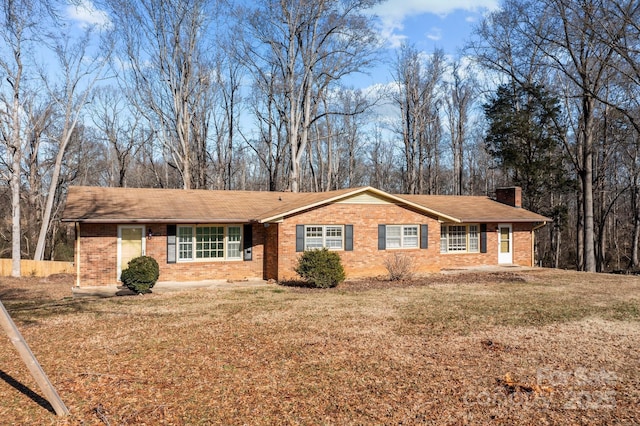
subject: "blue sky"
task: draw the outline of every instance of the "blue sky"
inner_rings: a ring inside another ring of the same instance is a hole
[[[429,55],[437,48],[443,49],[447,56],[458,59],[465,42],[470,36],[474,27],[485,14],[498,8],[500,0],[385,0],[372,10],[378,17],[379,32],[384,43],[383,53],[380,58],[382,62],[374,69],[365,74],[352,75],[343,82],[347,86],[375,92],[393,80],[393,63],[396,57],[396,49],[404,42],[409,43]],[[76,0],[75,4],[68,6],[66,15],[81,26],[88,24],[110,25],[107,15],[94,6],[92,0]]]
[[[373,12],[380,17],[380,32],[388,48],[398,47],[404,40],[413,43],[420,49],[430,51],[437,47],[443,48],[448,54],[455,55],[457,51],[464,43],[465,38],[468,37],[474,24],[481,19],[482,15],[497,8],[500,0],[386,0],[374,8]],[[109,25],[109,20],[105,13],[97,9],[91,0],[78,0],[66,8],[67,15],[81,25],[88,24]]]
[[[380,32],[384,40],[387,63],[380,66],[369,75],[359,80],[358,87],[363,87],[388,83],[392,78],[392,71],[390,63],[395,59],[395,49],[403,43],[409,43],[427,54],[432,53],[436,48],[443,49],[445,54],[453,58],[459,57],[467,39],[471,36],[474,25],[478,23],[485,14],[498,8],[500,0],[388,0],[375,7],[374,12],[379,16]]]
[[[442,48],[446,54],[454,57],[458,56],[460,50],[471,33],[474,24],[478,22],[484,14],[498,8],[499,0],[387,0],[374,7],[373,12],[379,16],[380,32],[390,57],[393,57],[393,49],[398,47],[403,42],[413,43],[415,47],[428,53],[432,52],[436,48]],[[92,0],[76,0],[75,4],[67,6],[67,16],[81,25],[87,24],[110,25],[108,17],[94,6]]]
[[[351,75],[342,82],[345,86],[361,90],[372,99],[378,99],[382,94],[394,89],[393,80],[393,63],[396,57],[397,49],[403,42],[409,43],[428,55],[438,48],[443,49],[446,55],[453,59],[459,59],[466,40],[470,37],[475,25],[488,13],[497,9],[501,0],[388,0],[378,5],[373,12],[378,16],[379,31],[384,43],[379,65],[366,74]],[[95,8],[90,0],[77,0],[76,5],[68,7],[66,15],[82,27],[87,24],[110,25],[107,15]],[[374,110],[377,115],[376,123],[393,122],[397,119],[397,108],[390,102],[379,102]]]
[[[403,41],[414,43],[419,49],[430,51],[435,47],[443,48],[447,54],[455,55],[458,49],[463,46],[465,40],[469,35],[474,24],[482,18],[483,14],[498,8],[499,0],[387,0],[376,7],[374,11],[380,18],[382,26],[382,34],[390,47],[396,47]]]

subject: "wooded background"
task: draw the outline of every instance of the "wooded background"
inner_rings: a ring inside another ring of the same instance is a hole
[[[640,223],[640,2],[629,0],[503,0],[499,10],[487,14],[457,58],[438,50],[425,52],[408,43],[396,49],[392,63],[380,63],[382,44],[376,31],[377,18],[368,12],[374,0],[259,0],[248,2],[201,0],[104,0],[93,2],[98,23],[80,28],[63,18],[64,0],[4,0],[0,18],[0,257],[13,257],[13,275],[20,275],[20,258],[70,260],[73,252],[73,232],[58,221],[69,185],[283,191],[320,191],[369,185],[394,193],[492,195],[497,186],[521,185],[525,207],[555,220],[537,234],[537,257],[544,266],[606,271],[638,268]],[[381,65],[393,76],[391,84],[357,89],[357,76]]]

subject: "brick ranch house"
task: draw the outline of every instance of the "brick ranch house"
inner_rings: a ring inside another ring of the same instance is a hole
[[[63,221],[76,224],[75,261],[78,286],[117,284],[121,271],[134,256],[147,255],[156,259],[160,266],[160,281],[193,281],[209,279],[239,280],[256,279],[286,280],[296,278],[294,267],[301,252],[307,249],[325,247],[339,252],[348,278],[372,277],[387,274],[384,259],[399,252],[411,256],[417,273],[437,272],[445,268],[508,264],[531,266],[535,263],[533,245],[535,229],[544,225],[550,219],[521,208],[521,188],[503,188],[496,191],[497,201],[481,196],[395,195],[370,187],[354,188],[318,193],[265,192],[84,187],[77,186],[69,189]]]

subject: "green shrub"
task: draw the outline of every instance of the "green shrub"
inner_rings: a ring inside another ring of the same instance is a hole
[[[345,275],[340,256],[336,253],[325,248],[320,250],[313,250],[305,251],[299,258],[295,271],[312,286],[318,288],[327,288],[336,286],[345,279]]]
[[[152,288],[155,284],[159,277],[159,266],[154,258],[147,256],[143,256],[132,259],[128,264],[128,267],[121,272],[121,280],[124,285],[132,291],[139,294],[144,293],[150,293]]]

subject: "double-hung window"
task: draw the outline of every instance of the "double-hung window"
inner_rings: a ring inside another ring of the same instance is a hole
[[[178,258],[181,260],[193,260],[193,227],[189,226],[180,226],[177,228],[178,232]]]
[[[242,231],[240,226],[228,226],[227,229],[227,258],[232,259],[241,259],[241,249]]]
[[[242,227],[238,225],[184,225],[177,228],[178,238],[178,260],[183,261],[206,260],[241,260],[241,249]]]
[[[476,253],[480,251],[480,243],[479,226],[475,224],[471,225],[442,225],[441,230],[440,249],[441,253]]]
[[[325,248],[332,250],[342,250],[344,247],[344,227],[341,225],[306,225],[304,229],[304,250],[309,250]]]
[[[390,249],[397,248],[419,248],[419,229],[418,225],[386,225],[386,248]]]

